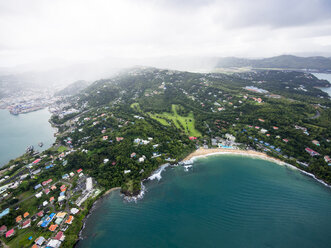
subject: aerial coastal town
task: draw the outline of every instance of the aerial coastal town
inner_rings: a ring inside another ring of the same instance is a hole
[[[317,84],[322,83],[308,74],[287,72],[271,72],[249,73],[232,76],[221,74],[202,74],[147,68],[135,69],[108,80],[97,81],[84,91],[74,97],[50,99],[57,104],[47,105],[52,113],[51,124],[58,129],[56,141],[52,147],[41,153],[30,149],[21,157],[11,161],[0,170],[0,226],[1,242],[11,247],[72,247],[77,241],[84,219],[91,209],[95,201],[114,188],[120,188],[122,193],[130,198],[140,194],[142,181],[147,179],[160,166],[166,164],[173,166],[182,165],[188,170],[191,161],[181,162],[184,158],[199,148],[207,149],[234,150],[259,152],[304,170],[329,183],[330,157],[330,132],[328,128],[329,101],[326,94],[310,86],[311,80]],[[270,78],[275,78],[291,83],[275,84]],[[312,94],[311,101],[306,101],[307,94]],[[135,80],[135,84],[129,84],[130,80]]]
[[[39,110],[52,105],[57,101],[62,98],[54,96],[54,92],[50,90],[46,89],[29,89],[20,92],[19,94],[13,94],[0,99],[0,109],[8,109],[10,113],[14,115],[18,115],[23,113],[27,113]]]
[[[102,193],[101,189],[92,178],[85,174],[82,169],[74,170],[59,177],[52,175],[56,166],[66,166],[67,161],[64,157],[74,151],[67,151],[63,146],[59,148],[64,150],[56,157],[44,155],[21,168],[14,165],[5,170],[0,172],[2,175],[6,174],[7,176],[1,176],[1,183],[3,186],[0,187],[2,207],[5,200],[9,199],[9,203],[6,208],[0,213],[0,217],[7,225],[0,226],[0,234],[8,240],[13,239],[8,244],[14,247],[20,247],[26,242],[34,241],[32,247],[60,247],[61,243],[66,239],[65,231],[75,222],[75,218],[80,221],[81,212],[85,210],[88,203],[87,199],[91,198],[95,198]],[[24,191],[23,190],[33,184],[32,190]],[[46,179],[37,184],[37,179]]]

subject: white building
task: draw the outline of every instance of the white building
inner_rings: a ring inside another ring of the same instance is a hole
[[[89,176],[86,180],[86,189],[87,191],[91,191],[93,188],[93,184],[91,176],[90,178]]]

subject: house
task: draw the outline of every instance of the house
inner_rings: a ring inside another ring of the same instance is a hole
[[[43,206],[45,206],[49,203],[46,201],[45,201],[43,202]]]
[[[29,213],[27,212],[25,212],[23,216],[25,218],[29,216]]]
[[[60,241],[64,241],[65,237],[65,236],[62,231],[59,231],[54,238],[55,239]]]
[[[66,190],[66,186],[64,185],[63,184],[60,188],[61,192],[65,192]]]
[[[132,157],[130,158],[136,157],[136,153],[132,152],[134,153],[131,153],[130,157]]]
[[[41,211],[37,213],[37,215],[38,217],[42,217],[44,215],[44,211]]]
[[[43,186],[40,184],[37,185],[33,188],[36,190],[41,187]]]
[[[50,179],[41,183],[43,184],[41,185],[45,186],[53,181],[51,180],[53,179]]]
[[[50,197],[49,202],[52,203],[53,203],[55,199],[52,195],[52,197]]]
[[[230,134],[226,133],[225,136],[227,139],[233,142],[234,142],[236,138],[234,138],[236,137]]]
[[[123,140],[125,138],[121,137],[116,137],[116,141],[118,142]]]
[[[103,138],[102,138],[104,141],[108,139],[108,136],[103,136]]]
[[[40,159],[36,159],[36,160],[32,162],[32,164],[36,164],[40,162],[42,160]]]
[[[58,202],[60,202],[64,200],[65,200],[66,197],[64,196],[59,196],[58,198]]]
[[[86,180],[86,191],[91,191],[93,188],[93,184],[92,177],[88,177]]]
[[[49,228],[50,231],[53,232],[55,231],[58,226],[57,224],[52,224]]]
[[[142,157],[141,156],[138,160],[138,162],[142,163],[143,161],[144,163],[144,158]]]
[[[41,245],[47,240],[42,236],[38,237],[35,241],[35,244],[39,246],[43,246]]]
[[[275,126],[273,126],[274,131],[275,130],[278,130],[279,128]]]
[[[196,140],[198,138],[196,137],[192,136],[188,138],[191,140]]]
[[[269,131],[263,128],[259,131],[264,134]]]
[[[212,146],[217,146],[218,144],[217,143],[217,139],[212,138],[211,140]]]
[[[7,227],[4,225],[3,224],[0,228],[0,235],[4,235],[7,231]]]
[[[325,157],[324,155],[324,159],[327,164],[328,162],[328,165],[331,165],[331,161],[330,157],[326,155]]]
[[[320,145],[319,141],[315,140],[313,140],[312,143],[318,146],[320,146]]]
[[[75,175],[74,172],[70,172],[69,174],[71,178],[72,177]]]
[[[69,176],[68,174],[64,174],[62,177],[62,179],[66,180],[67,178],[68,180]]]
[[[290,140],[283,138],[285,139],[281,139],[286,143]]]
[[[16,223],[18,223],[22,221],[22,216],[20,215],[16,217]]]
[[[49,194],[50,190],[51,189],[46,188],[48,189],[45,189],[44,191],[46,195]]]
[[[52,185],[51,188],[52,191],[56,190],[58,188],[54,185]]]
[[[7,231],[5,236],[7,237],[5,238],[10,238],[11,237],[15,234],[15,230],[14,229],[10,229],[12,230]]]
[[[69,218],[64,222],[67,224],[72,224],[72,222],[74,218],[74,216],[70,215]]]
[[[131,172],[131,170],[124,170],[124,174],[127,174]]]
[[[312,156],[316,156],[321,155],[319,153],[307,147],[306,149],[305,147],[305,151],[307,152]]]
[[[76,214],[79,212],[79,209],[75,208],[73,208],[70,210],[71,214],[75,215]]]
[[[31,226],[31,219],[27,219],[29,220],[24,221],[22,225],[22,229],[26,228]]]
[[[62,221],[63,223],[63,218],[57,218],[55,222],[56,225],[61,225]]]
[[[59,218],[64,218],[65,217],[67,213],[65,212],[61,212],[57,213],[56,217]]]
[[[265,120],[260,118],[258,120],[261,122],[265,122]]]
[[[42,191],[36,194],[35,195],[36,198],[40,198],[42,196],[43,192]]]
[[[77,170],[77,172],[78,174],[82,172],[83,170],[81,168]]]
[[[51,239],[47,244],[47,247],[54,248],[59,248],[61,244],[61,241],[55,239]]]

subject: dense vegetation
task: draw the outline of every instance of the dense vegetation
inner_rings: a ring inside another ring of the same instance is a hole
[[[134,180],[138,190],[139,181],[144,178],[167,158],[171,157],[177,160],[196,146],[211,145],[211,138],[223,138],[226,133],[232,133],[244,147],[261,150],[315,174],[326,181],[331,182],[330,168],[324,160],[322,156],[331,154],[330,143],[331,134],[330,123],[330,101],[328,95],[315,87],[327,84],[326,80],[318,80],[314,75],[298,72],[272,71],[250,72],[230,75],[220,74],[202,74],[162,70],[150,68],[142,70],[134,69],[111,79],[98,81],[89,87],[72,102],[72,107],[86,106],[80,111],[93,110],[94,116],[89,112],[80,116],[72,126],[70,135],[66,133],[63,137],[62,144],[70,136],[73,147],[81,147],[88,150],[88,153],[74,153],[72,157],[80,156],[73,163],[90,169],[92,174],[106,187],[119,186]],[[160,144],[156,153],[163,155],[155,159],[150,159],[153,152],[151,145],[135,146],[132,140],[139,138],[153,137],[151,144]],[[139,156],[148,157],[143,164],[129,157],[134,152]],[[313,158],[304,150],[307,146],[322,154]],[[253,86],[267,91],[261,93],[246,90],[245,86]],[[295,125],[302,126],[307,129],[308,135],[296,129]],[[198,136],[197,141],[189,141],[188,136]],[[101,141],[104,135],[109,136],[108,142]],[[264,145],[260,141],[275,147],[277,151]],[[124,137],[124,141],[116,142],[118,136]],[[312,144],[312,140],[319,140],[319,146]],[[130,174],[124,175],[123,170],[132,170]],[[104,118],[92,119],[104,113]],[[106,158],[110,160],[106,164],[101,161]],[[308,168],[299,164],[308,163]],[[267,133],[262,133],[260,129],[266,129]],[[83,120],[88,117],[93,117],[88,121]],[[262,98],[259,104],[256,98]],[[112,162],[116,162],[116,166],[112,166]],[[107,130],[101,135],[103,129]],[[133,116],[143,117],[138,119]],[[253,128],[259,125],[259,129]],[[272,129],[275,125],[277,130]]]

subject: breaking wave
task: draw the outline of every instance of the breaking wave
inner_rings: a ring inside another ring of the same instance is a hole
[[[143,182],[141,182],[141,188],[140,193],[136,196],[124,196],[124,200],[128,202],[134,202],[136,203],[137,201],[142,199],[145,193],[146,192],[147,192],[145,185],[144,186]]]
[[[148,180],[153,180],[158,179],[156,180],[160,181],[162,177],[161,174],[170,164],[168,163],[163,165],[161,165],[149,178],[148,176]]]

